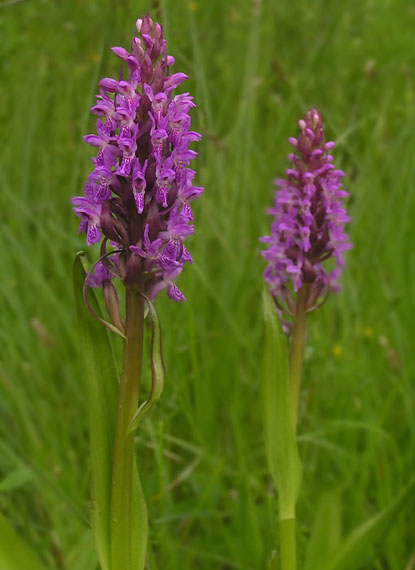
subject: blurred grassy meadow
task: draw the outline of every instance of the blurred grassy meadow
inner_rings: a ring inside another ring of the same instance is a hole
[[[198,181],[207,191],[195,207],[195,233],[189,244],[195,265],[186,267],[178,283],[189,301],[176,305],[163,294],[156,300],[162,323],[167,382],[163,397],[139,431],[139,462],[150,513],[149,569],[156,570],[261,570],[276,542],[277,503],[265,461],[260,394],[263,328],[261,307],[262,269],[258,237],[268,232],[270,219],[264,214],[273,197],[272,179],[287,169],[288,136],[296,136],[297,121],[312,105],[321,109],[328,139],[336,140],[335,163],[347,173],[348,207],[353,220],[349,230],[355,249],[348,252],[341,293],[310,317],[299,442],[304,465],[304,486],[298,510],[300,553],[309,538],[319,500],[328,489],[341,496],[341,519],[345,533],[390,503],[414,471],[413,325],[413,267],[414,162],[412,65],[414,7],[409,0],[312,1],[296,0],[181,0],[139,1],[24,0],[0,3],[1,70],[0,227],[0,509],[33,547],[49,570],[97,570],[89,519],[88,434],[84,376],[72,290],[72,263],[76,251],[86,248],[68,200],[80,192],[90,167],[90,149],[80,138],[95,126],[90,111],[99,77],[117,75],[119,66],[109,46],[129,44],[136,18],[148,11],[163,23],[170,53],[176,57],[175,70],[189,74],[185,88],[195,95],[194,128],[203,134],[197,163]],[[362,570],[413,570],[414,504],[406,506],[382,543],[362,561]],[[98,251],[90,250],[87,259],[94,260]]]

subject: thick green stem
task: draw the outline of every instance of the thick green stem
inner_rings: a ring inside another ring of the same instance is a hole
[[[112,484],[111,511],[111,552],[112,570],[138,570],[133,567],[132,555],[133,547],[131,543],[133,515],[132,511],[134,503],[132,499],[133,487],[134,443],[134,432],[128,433],[128,427],[138,405],[141,374],[143,343],[144,301],[137,291],[126,288],[126,338],[124,349],[123,367],[121,377],[116,428],[114,446]]]
[[[304,355],[304,351],[306,336],[306,308],[308,293],[308,285],[303,285],[298,292],[297,299],[296,312],[290,350],[290,377],[293,390],[294,406],[294,426],[297,426],[298,416],[298,410]]]
[[[295,527],[295,519],[284,519],[280,521],[280,532],[281,554],[281,570],[296,570],[296,550]]]

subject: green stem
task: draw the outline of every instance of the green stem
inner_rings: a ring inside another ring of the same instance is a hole
[[[305,342],[306,338],[306,314],[307,308],[308,286],[304,284],[298,292],[297,297],[296,312],[290,350],[290,380],[293,397],[293,423],[292,428],[295,435],[297,430],[299,398],[303,366]],[[296,553],[295,518],[280,519],[281,566],[282,570],[296,570]],[[292,505],[294,513],[296,505]]]
[[[111,552],[112,570],[137,570],[133,565],[132,557],[133,547],[131,543],[133,514],[133,473],[135,457],[134,452],[134,432],[128,433],[129,424],[137,408],[138,403],[141,375],[143,339],[144,301],[138,291],[126,288],[126,340],[124,346],[123,368],[121,376],[118,409],[114,445],[111,506]]]
[[[287,519],[280,520],[280,532],[281,554],[281,570],[296,570],[296,550],[295,527],[295,518]]]
[[[298,290],[297,299],[296,312],[290,350],[290,377],[293,390],[294,406],[294,426],[296,426],[298,421],[298,410],[304,355],[304,351],[306,336],[306,308],[308,293],[308,286],[304,285]]]

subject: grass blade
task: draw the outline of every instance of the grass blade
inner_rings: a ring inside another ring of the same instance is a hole
[[[16,469],[9,474],[2,480],[0,482],[0,493],[4,493],[9,492],[24,485],[33,478],[33,474],[31,470],[25,466]]]
[[[35,555],[27,544],[16,532],[4,517],[0,513],[0,568],[3,570],[44,570],[44,568],[40,563]]]
[[[324,566],[328,561],[330,557],[337,548],[340,542],[341,536],[341,512],[340,497],[338,492],[333,491],[325,493],[322,497],[318,507],[310,540],[307,547],[304,570],[313,570]]]
[[[85,271],[78,253],[74,265],[74,289],[77,312],[80,326],[85,366],[85,383],[88,401],[92,482],[92,523],[98,557],[103,570],[110,570],[110,514],[112,463],[112,455],[118,392],[117,371],[114,361],[111,345],[107,330],[89,314],[84,305],[82,290],[85,277]],[[100,314],[99,306],[93,291],[89,288],[88,293],[90,303],[96,313]]]
[[[376,543],[380,541],[399,512],[405,503],[413,489],[414,479],[408,485],[389,506],[356,528],[350,534],[342,543],[329,564],[325,566],[325,570],[357,570],[364,567],[371,550]]]

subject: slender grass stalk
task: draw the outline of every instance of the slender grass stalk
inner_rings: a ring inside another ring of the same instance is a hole
[[[126,288],[126,339],[124,347],[124,357],[121,377],[117,418],[114,446],[111,508],[111,550],[112,570],[138,570],[132,566],[132,543],[131,545],[133,515],[132,511],[134,503],[132,499],[133,488],[134,432],[128,433],[129,424],[137,408],[140,386],[143,344],[144,301],[136,289]]]
[[[304,284],[298,291],[296,307],[296,312],[290,350],[290,379],[293,390],[294,410],[294,430],[296,430],[298,419],[298,412],[300,391],[302,374],[304,357],[304,352],[306,336],[306,317],[308,290],[308,285]]]

